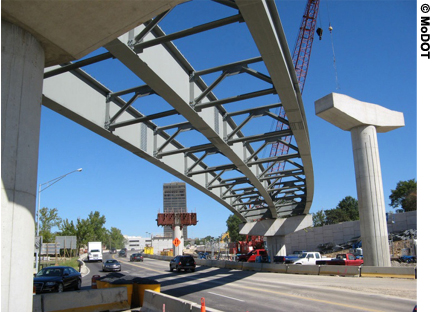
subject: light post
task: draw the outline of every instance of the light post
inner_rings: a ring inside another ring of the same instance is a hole
[[[152,233],[146,232],[145,233],[150,235],[151,239],[151,247],[153,247],[152,238]]]
[[[41,192],[45,190],[62,179],[68,175],[73,173],[76,172],[81,172],[83,168],[80,168],[73,171],[63,175],[44,183],[38,185],[38,205],[36,215],[37,213],[37,237],[39,237],[39,220],[40,200],[40,196]],[[42,242],[41,238],[39,244],[39,251],[36,252],[36,270],[38,273],[39,269],[39,252],[41,248]],[[41,187],[45,185],[48,185],[43,188]]]

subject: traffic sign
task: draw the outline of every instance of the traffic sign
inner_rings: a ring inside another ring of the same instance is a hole
[[[181,244],[181,241],[177,238],[175,238],[172,243],[173,243],[174,246],[177,247]]]

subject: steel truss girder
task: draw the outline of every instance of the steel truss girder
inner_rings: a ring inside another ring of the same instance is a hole
[[[146,84],[118,92],[104,91],[108,107],[113,102],[121,108],[110,117],[107,112],[105,129],[113,133],[137,124],[144,124],[153,131],[154,140],[152,157],[155,164],[170,164],[166,161],[180,153],[184,154],[184,170],[176,175],[190,184],[194,178],[196,182],[205,177],[205,181],[200,184],[200,189],[208,194],[203,188],[210,191],[216,190],[220,192],[219,201],[243,219],[281,217],[281,211],[291,215],[292,209],[281,210],[291,202],[291,208],[304,208],[298,214],[306,213],[310,206],[313,177],[310,173],[306,179],[299,178],[305,175],[305,160],[310,171],[310,150],[307,155],[305,119],[299,120],[290,117],[292,113],[304,114],[291,59],[285,54],[287,49],[279,27],[279,21],[272,2],[252,1],[215,1],[237,9],[240,4],[240,14],[167,35],[163,33],[158,24],[169,12],[164,12],[145,24],[143,29],[138,28],[138,34],[125,41],[125,36],[106,45],[108,52],[97,57],[77,62],[46,73],[47,78],[72,69],[78,74],[77,68],[101,60],[115,57]],[[245,21],[257,43],[261,56],[199,71],[195,71],[171,41],[221,26]],[[144,49],[163,45],[184,71],[191,88],[189,99],[182,97],[176,87],[169,84],[140,55]],[[268,88],[222,99],[218,99],[213,93],[216,86],[227,77],[240,74],[247,74],[269,84]],[[156,93],[175,109],[146,115],[139,112],[132,106],[137,98]],[[285,130],[246,136],[241,131],[255,117],[269,117],[287,126]],[[271,94],[278,94],[281,102],[234,112],[227,112],[223,105],[243,100],[258,98]],[[281,141],[294,152],[281,156],[261,159],[257,156],[267,145]],[[193,146],[184,146],[176,140],[180,132],[199,131],[210,143]],[[202,113],[214,109],[223,125],[223,135],[202,117]],[[186,122],[162,126],[155,125],[156,120],[174,115],[182,115]],[[208,157],[216,153],[224,155],[232,163],[210,166],[205,163]],[[270,173],[271,165],[279,162],[287,162],[292,164],[296,169]],[[258,72],[248,66],[263,61],[269,71],[269,75]],[[222,71],[220,76],[208,86],[204,82],[201,76]],[[270,110],[283,106],[289,119],[282,118]],[[277,63],[270,57],[272,49],[277,49],[282,56]],[[245,176],[234,178],[224,178],[225,175],[235,170]],[[282,139],[294,135],[297,139],[297,146],[286,142]],[[264,45],[257,36],[269,37],[273,43]],[[232,118],[244,114],[248,116],[237,125]],[[135,93],[126,103],[119,97],[130,93]],[[89,80],[87,85],[100,89],[97,82]],[[250,145],[257,142],[263,143],[256,150]],[[256,23],[267,26],[258,31]],[[171,129],[175,131],[170,135],[166,131]],[[261,20],[257,20],[255,14],[261,16]],[[294,161],[301,158],[304,163]],[[302,200],[294,204],[294,199]],[[237,150],[242,144],[242,151]],[[198,182],[194,184],[198,189]]]

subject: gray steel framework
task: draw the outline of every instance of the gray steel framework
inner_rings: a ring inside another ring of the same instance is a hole
[[[46,70],[45,79],[57,79],[69,73],[94,90],[104,98],[106,107],[103,126],[97,132],[109,139],[115,138],[120,130],[139,125],[145,131],[153,131],[152,154],[145,148],[136,154],[167,170],[211,196],[236,214],[244,221],[293,216],[308,213],[313,195],[313,173],[306,119],[295,73],[285,38],[274,2],[270,1],[215,1],[234,9],[234,15],[166,35],[158,24],[172,12],[164,12],[128,34],[105,45],[107,52],[56,68]],[[196,71],[171,41],[228,25],[240,25],[245,22],[259,52],[259,56]],[[117,91],[110,90],[82,69],[83,67],[115,58],[145,83],[140,85]],[[172,85],[149,64],[142,52],[157,46],[163,47],[183,70],[190,84],[187,98],[181,95],[178,86]],[[258,79],[263,87],[253,91],[217,99],[217,86],[232,76]],[[287,125],[289,129],[244,135],[243,130],[256,118],[267,119],[268,123],[274,120]],[[162,99],[173,108],[146,115],[137,103],[137,99],[152,96]],[[275,142],[281,142],[289,147],[288,154],[272,157],[260,157]],[[43,104],[67,115],[51,98],[50,89],[44,90]],[[182,144],[181,133],[193,137],[200,133],[205,143],[195,144]],[[232,105],[241,101],[249,103],[249,108],[233,111]],[[277,162],[287,162],[286,170],[277,172],[271,171]],[[274,111],[282,107],[286,110],[287,119],[278,116]],[[184,121],[167,123],[166,119],[176,117]],[[77,113],[68,116],[85,125],[81,117],[77,119]],[[293,136],[292,144],[283,140],[286,136]],[[148,147],[147,136],[143,135],[144,140],[143,147]],[[214,76],[209,84],[205,83],[208,75]]]

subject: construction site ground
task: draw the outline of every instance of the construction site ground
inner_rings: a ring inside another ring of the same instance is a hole
[[[413,263],[398,262],[398,258],[402,256],[402,250],[405,249],[409,249],[412,244],[413,240],[402,240],[400,241],[394,241],[393,243],[393,247],[390,247],[390,251],[392,263],[391,265],[394,266],[413,266],[411,267],[417,266],[417,262]],[[325,254],[324,257],[328,257],[332,258],[336,257],[337,254],[350,253],[349,249],[345,249],[347,250],[343,250],[331,253]]]

